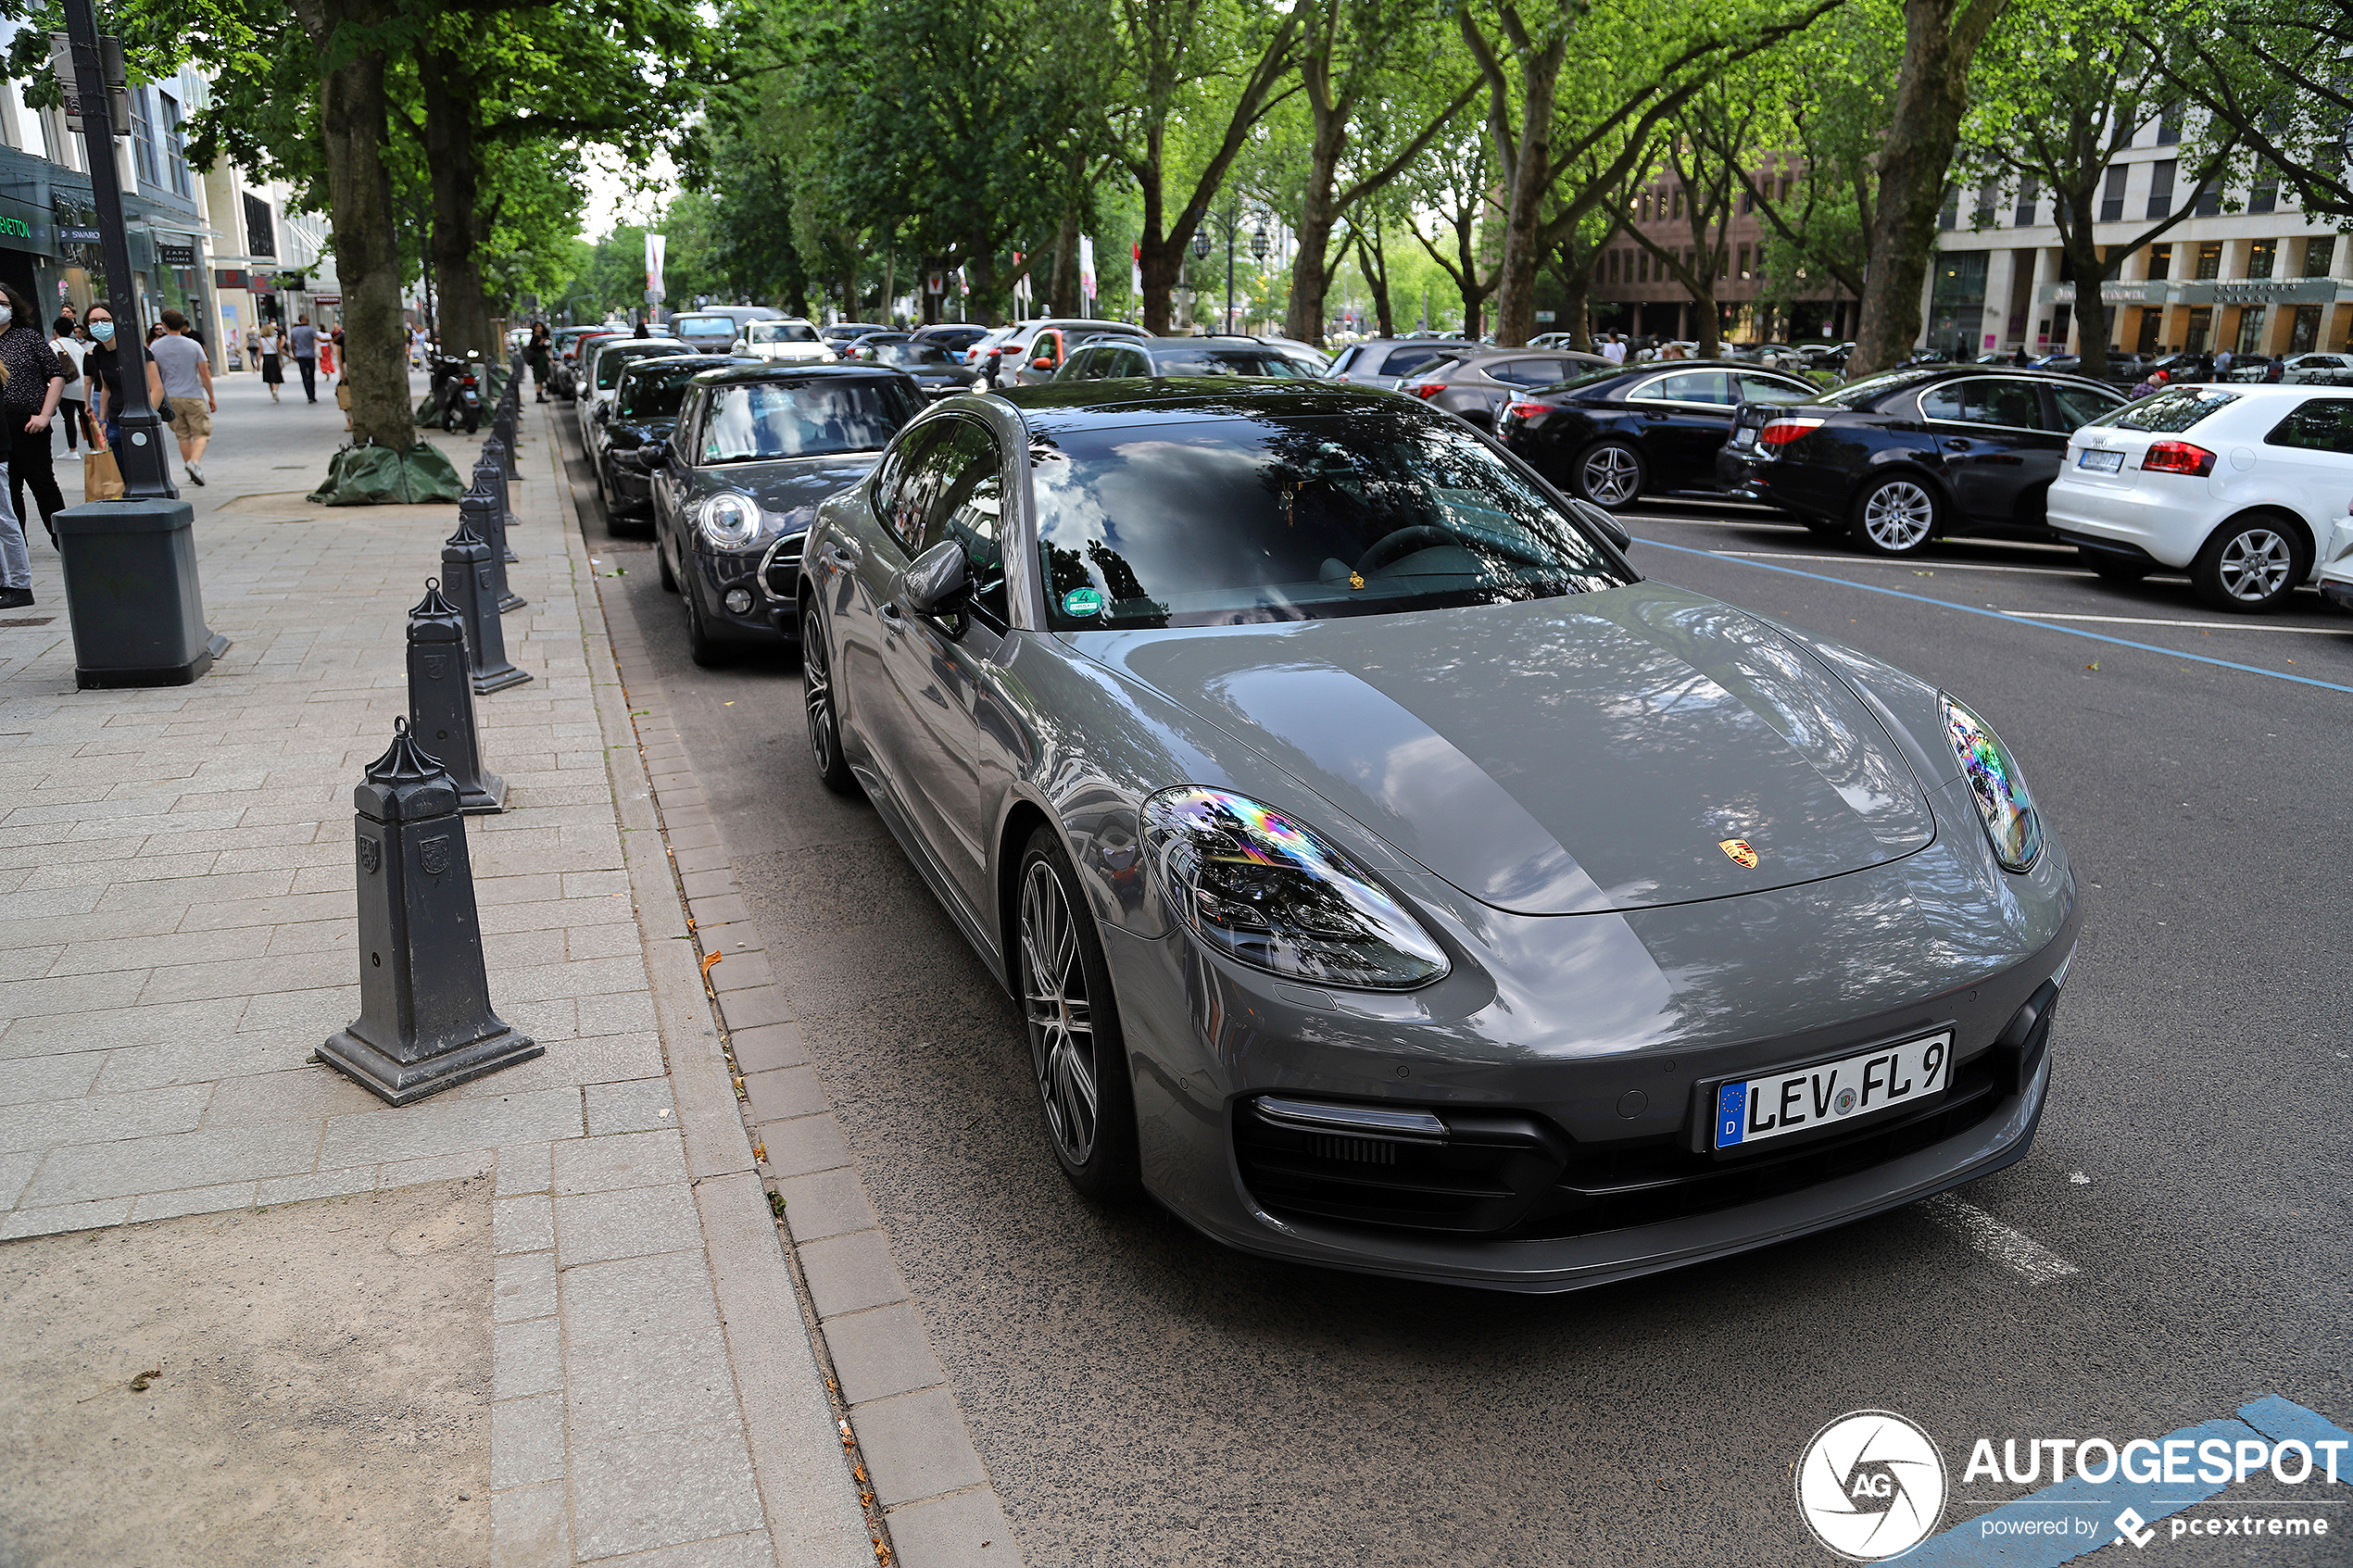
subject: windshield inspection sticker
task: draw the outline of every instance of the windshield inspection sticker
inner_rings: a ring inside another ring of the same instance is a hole
[[[1091,587],[1083,587],[1071,590],[1063,596],[1062,607],[1065,614],[1076,618],[1095,617],[1104,613],[1107,601],[1101,592]]]

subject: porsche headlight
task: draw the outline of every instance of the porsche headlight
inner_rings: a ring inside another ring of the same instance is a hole
[[[1384,990],[1409,990],[1441,978],[1451,967],[1443,951],[1414,917],[1338,848],[1289,817],[1246,796],[1186,784],[1157,793],[1143,807],[1144,835],[1165,893],[1179,919],[1205,942],[1241,962],[1278,974],[1334,986]]]
[[[735,493],[721,493],[706,498],[698,508],[698,525],[709,542],[719,548],[740,549],[757,539],[763,526],[763,511],[749,497]]]
[[[2007,870],[2019,873],[2030,869],[2040,853],[2041,836],[2038,814],[2027,785],[2014,759],[1989,726],[1948,695],[1942,697],[1946,732],[1964,771],[1995,858]]]

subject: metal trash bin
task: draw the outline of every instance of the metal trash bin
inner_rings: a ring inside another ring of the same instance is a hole
[[[231,644],[205,624],[189,502],[174,499],[128,498],[88,503],[60,510],[54,516],[75,651],[77,685],[82,689],[187,684],[201,677]]]

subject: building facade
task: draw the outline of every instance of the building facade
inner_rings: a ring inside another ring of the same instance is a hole
[[[1719,336],[1731,342],[1851,338],[1858,303],[1830,281],[1799,279],[1798,298],[1792,300],[1786,288],[1776,289],[1766,275],[1767,229],[1744,189],[1716,230],[1717,276],[1714,285]],[[1668,341],[1697,339],[1701,305],[1651,249],[1620,230],[1607,242],[1588,293],[1592,330]],[[1635,194],[1632,227],[1662,249],[1676,254],[1687,268],[1694,266],[1699,251],[1683,187],[1669,174],[1664,173]],[[1780,166],[1755,175],[1759,184],[1785,200],[1799,174]]]
[[[2252,188],[2203,193],[2189,218],[2128,257],[2100,295],[2111,307],[2110,350],[2145,353],[2215,351],[2270,356],[2353,346],[2353,238],[2295,208],[2293,190],[2259,180]],[[1922,346],[1960,358],[2021,349],[2031,355],[2080,351],[2075,281],[2067,271],[2049,203],[2032,187],[2007,190],[1990,182],[1971,192],[1950,191],[1940,221],[1939,252],[1924,294]],[[2178,207],[2185,170],[2176,125],[2147,126],[2105,173],[2094,236],[2105,251],[2129,243]]]

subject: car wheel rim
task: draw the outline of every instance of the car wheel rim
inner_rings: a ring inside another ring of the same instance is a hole
[[[1867,502],[1864,516],[1865,530],[1875,544],[1891,551],[1908,550],[1927,540],[1934,521],[1933,499],[1919,486],[1901,480],[1879,487]]]
[[[1602,448],[1588,456],[1582,467],[1582,483],[1589,499],[1604,507],[1619,505],[1632,498],[1637,489],[1638,462],[1631,452],[1622,447],[1611,446]]]
[[[2286,582],[2291,567],[2291,553],[2286,539],[2271,529],[2251,529],[2229,541],[2220,558],[2219,573],[2223,588],[2233,599],[2248,602],[2264,600],[2278,593]]]
[[[1077,935],[1059,879],[1045,860],[1033,861],[1024,882],[1021,910],[1025,1006],[1039,1092],[1050,1132],[1062,1156],[1073,1166],[1084,1165],[1092,1151],[1097,1127],[1098,1091],[1091,1010]]]
[[[804,634],[803,661],[804,702],[812,757],[821,773],[831,771],[834,731],[829,673],[822,630],[812,615],[806,620],[810,634]]]

